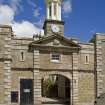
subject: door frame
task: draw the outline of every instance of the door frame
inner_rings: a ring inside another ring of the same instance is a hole
[[[33,81],[33,77],[29,77],[19,76],[18,79],[18,95],[19,93],[18,97],[18,101],[19,105],[20,105],[20,80],[23,79],[32,79]],[[33,87],[34,89],[34,84]]]

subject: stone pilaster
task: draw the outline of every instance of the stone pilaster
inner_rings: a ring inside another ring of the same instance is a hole
[[[73,78],[72,83],[72,104],[74,105],[78,105],[78,54],[77,53],[73,53],[73,76],[72,80]]]
[[[39,62],[39,51],[38,50],[34,50],[34,73],[33,71],[34,75],[34,105],[41,105],[41,78],[39,74],[39,65],[40,67]]]
[[[101,40],[96,39],[96,85],[97,97],[101,95],[103,92],[103,85],[102,76],[103,78],[102,71],[102,44]]]
[[[5,38],[5,42],[6,42],[4,46],[4,50],[5,48],[4,53],[4,58],[3,56],[4,60],[4,104],[7,105],[11,105],[11,34],[10,34],[6,37]]]

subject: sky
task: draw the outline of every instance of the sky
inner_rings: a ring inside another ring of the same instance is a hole
[[[64,33],[66,37],[69,37],[78,39],[82,42],[87,42],[92,38],[93,34],[98,33],[105,33],[105,0],[63,0],[62,7],[62,21],[66,22],[65,23],[65,31]],[[39,33],[43,31],[42,29],[44,21],[46,17],[46,9],[44,0],[0,0],[0,24],[2,24],[11,25],[14,33],[17,37],[32,37],[33,35],[34,34]]]

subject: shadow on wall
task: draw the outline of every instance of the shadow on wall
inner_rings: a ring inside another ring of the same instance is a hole
[[[105,105],[105,93],[101,94],[100,96],[96,98],[95,105]]]

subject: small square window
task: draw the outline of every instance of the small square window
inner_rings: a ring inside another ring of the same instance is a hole
[[[11,94],[11,102],[15,103],[18,102],[18,91],[12,91]]]
[[[55,62],[59,62],[60,60],[60,54],[56,53],[53,53],[51,56],[51,61]]]

